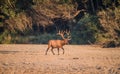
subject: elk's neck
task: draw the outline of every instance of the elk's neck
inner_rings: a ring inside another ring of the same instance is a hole
[[[67,44],[65,39],[62,40],[62,45],[66,45]]]

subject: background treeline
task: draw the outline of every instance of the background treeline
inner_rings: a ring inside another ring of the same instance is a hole
[[[58,39],[62,38],[56,35],[57,31],[57,29],[64,30],[70,30],[71,32],[72,39],[70,43],[73,44],[99,44],[103,46],[104,47],[113,47],[120,46],[120,0],[0,0],[0,43],[36,43],[43,44],[48,42],[48,40],[53,39]]]

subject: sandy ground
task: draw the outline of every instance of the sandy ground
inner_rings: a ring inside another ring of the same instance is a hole
[[[57,53],[56,49],[54,49],[54,51],[56,54],[56,55],[52,55],[52,51],[48,51],[48,55],[45,55],[45,50],[46,52],[47,45],[43,45],[25,44],[12,44],[10,45],[0,45],[0,74],[120,74],[120,48],[102,48],[94,46],[86,45],[68,45],[64,46],[65,50],[65,54],[63,56],[62,51],[61,49],[60,51],[60,55],[57,55]]]

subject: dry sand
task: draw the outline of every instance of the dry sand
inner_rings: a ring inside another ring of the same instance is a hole
[[[45,55],[45,50],[46,52],[47,45],[43,45],[25,44],[13,44],[9,45],[5,44],[7,45],[0,45],[0,74],[120,74],[120,48],[105,48],[95,47],[88,45],[68,45],[64,46],[65,50],[65,54],[63,56],[62,51],[61,49],[60,51],[60,55],[58,55],[57,56],[57,52],[55,48],[54,51],[56,54],[56,55],[52,55],[52,53],[49,49],[48,54],[49,55]]]

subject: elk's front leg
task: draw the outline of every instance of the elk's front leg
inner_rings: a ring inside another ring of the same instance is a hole
[[[53,48],[52,46],[51,51],[53,54],[54,55],[56,54],[53,52]]]

